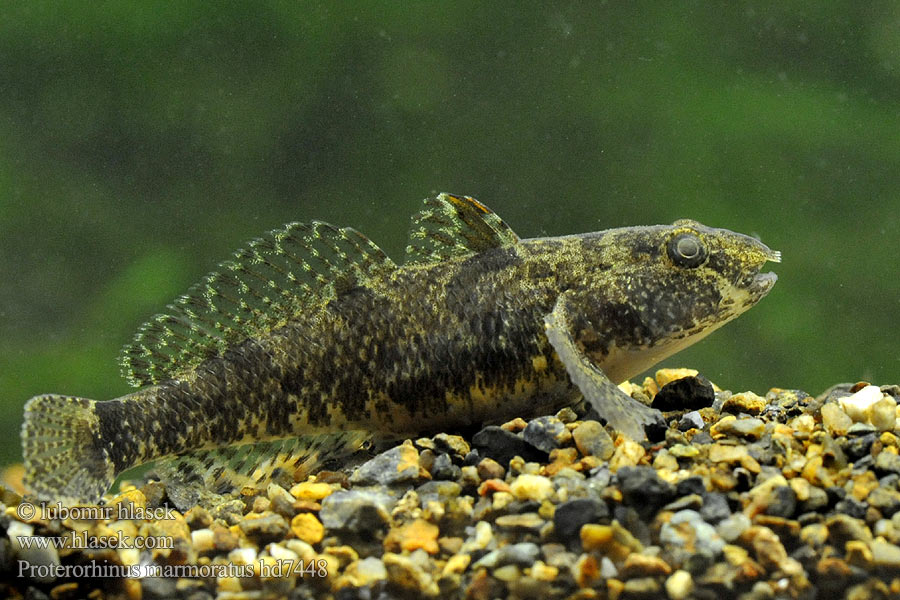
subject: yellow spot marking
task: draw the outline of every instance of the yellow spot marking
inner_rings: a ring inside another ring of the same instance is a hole
[[[532,361],[533,369],[537,372],[544,372],[547,368],[547,360],[543,355],[532,357]]]

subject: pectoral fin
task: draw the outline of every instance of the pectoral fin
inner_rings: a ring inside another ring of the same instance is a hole
[[[644,426],[660,422],[662,418],[659,412],[633,399],[620,390],[577,346],[571,332],[568,303],[564,293],[558,299],[552,312],[544,317],[546,335],[572,380],[592,407],[616,430],[635,440],[646,440]]]

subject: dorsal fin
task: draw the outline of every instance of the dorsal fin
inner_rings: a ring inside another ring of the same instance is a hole
[[[344,459],[361,449],[371,438],[371,433],[359,430],[350,430],[331,433],[314,434],[292,438],[231,446],[183,454],[170,459],[160,460],[152,469],[166,485],[168,497],[182,510],[199,503],[206,505],[212,504],[222,496],[239,492],[244,488],[263,488],[271,481],[290,487],[296,479],[302,480],[322,467],[328,461]]]
[[[185,373],[208,358],[223,354],[229,346],[279,327],[314,304],[335,295],[336,290],[357,285],[373,277],[390,272],[397,266],[372,242],[352,228],[337,228],[324,222],[314,221],[310,223],[291,223],[250,242],[168,307],[168,312],[154,317],[140,328],[131,344],[123,348],[120,358],[123,375],[130,384],[137,386],[153,384]]]
[[[424,201],[427,207],[413,216],[406,251],[406,264],[425,264],[468,255],[493,248],[517,243],[520,239],[503,220],[488,208],[473,198],[466,196],[457,196],[445,193]]]

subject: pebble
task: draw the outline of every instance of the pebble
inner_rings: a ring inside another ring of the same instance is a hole
[[[693,579],[690,573],[684,570],[679,569],[671,574],[666,580],[664,586],[669,600],[685,600],[690,597],[694,589],[694,584]]]
[[[439,535],[439,527],[420,518],[392,531],[385,540],[384,544],[386,548],[396,545],[400,551],[413,552],[420,549],[431,555],[436,555],[440,550],[437,540]]]
[[[490,552],[486,554],[471,566],[476,569],[482,567],[491,568],[512,564],[524,567],[529,567],[533,564],[540,554],[540,549],[536,544],[529,542],[524,542],[505,546],[501,548]]]
[[[349,564],[336,584],[336,588],[349,587],[363,588],[387,579],[387,570],[382,560],[376,557],[368,557],[363,559],[355,561]]]
[[[668,544],[678,548],[682,548],[690,552],[702,553],[711,556],[716,556],[721,552],[725,542],[713,526],[705,522],[698,511],[688,510],[682,510],[672,515],[668,522],[664,523],[660,531],[659,538],[661,544]]]
[[[497,426],[487,426],[472,437],[473,446],[484,456],[488,456],[502,465],[507,465],[516,455],[527,461],[538,461],[546,459],[546,453],[542,452],[527,442],[521,436]]]
[[[688,431],[691,429],[703,430],[705,423],[699,411],[690,411],[690,412],[683,414],[678,423],[678,429],[682,431]]]
[[[295,498],[299,500],[307,500],[320,501],[326,498],[334,491],[331,485],[326,483],[310,482],[302,482],[295,485],[291,488],[289,493]]]
[[[436,480],[442,480],[455,481],[460,477],[461,473],[460,467],[454,464],[448,453],[442,453],[437,455],[430,469],[431,477]]]
[[[612,456],[615,449],[614,443],[608,432],[598,421],[590,420],[585,420],[575,427],[572,433],[576,447],[581,454],[585,456],[595,456],[603,460],[607,460]]]
[[[315,515],[308,513],[300,513],[293,517],[291,521],[290,526],[292,532],[296,538],[313,545],[323,540],[325,528]]]
[[[853,422],[849,415],[844,411],[838,403],[834,402],[824,404],[821,409],[821,415],[825,429],[833,436],[842,436],[846,435]]]
[[[562,503],[557,506],[553,518],[554,526],[556,534],[561,541],[569,545],[580,544],[579,532],[584,524],[598,521],[603,518],[608,518],[609,512],[606,504],[598,500],[590,498],[577,498]]]
[[[248,537],[252,539],[261,545],[273,541],[283,539],[289,528],[287,521],[281,515],[272,513],[267,513],[251,519],[249,515],[238,524],[239,529]]]
[[[760,438],[765,433],[765,424],[761,419],[755,418],[735,418],[732,416],[726,416],[710,428],[710,433],[715,440],[717,436],[723,436],[732,435],[737,437],[755,440]]]
[[[616,473],[625,501],[637,506],[643,511],[654,510],[670,502],[676,496],[676,490],[674,485],[660,478],[656,471],[652,467],[644,466],[633,467],[627,466],[619,469]]]
[[[482,480],[487,480],[491,479],[502,480],[506,472],[503,466],[491,458],[483,458],[478,464],[476,468],[479,476]]]
[[[536,448],[548,453],[552,450],[563,446],[572,440],[572,434],[563,422],[554,416],[545,416],[532,419],[525,428],[522,433],[524,440]]]
[[[854,422],[868,422],[868,411],[874,404],[882,399],[883,394],[878,386],[871,385],[867,385],[851,395],[839,398],[838,401],[843,409]]]
[[[698,370],[686,368],[666,368],[657,370],[654,375],[654,380],[657,387],[661,388],[673,381],[687,377],[697,377],[699,374]]]
[[[517,477],[510,485],[510,491],[518,500],[532,500],[541,501],[551,497],[554,488],[551,480],[546,477],[538,475],[522,474]]]
[[[724,401],[721,408],[721,412],[724,413],[759,415],[763,412],[767,405],[766,399],[758,395],[751,391],[744,392],[732,395]]]
[[[544,526],[546,522],[538,513],[532,512],[508,515],[503,515],[496,518],[495,522],[497,526],[502,529],[513,529],[523,531],[530,531],[536,533]]]
[[[691,375],[673,380],[661,386],[659,392],[654,396],[651,407],[664,412],[679,410],[694,410],[711,406],[715,399],[715,392],[710,382],[701,376],[695,376]]]
[[[875,457],[874,468],[879,474],[900,474],[900,456],[894,453],[884,450]]]
[[[337,491],[323,500],[319,516],[322,523],[327,529],[339,529],[356,531],[365,534],[369,534],[387,527],[391,520],[390,513],[395,503],[394,499],[383,493],[358,490]]]
[[[383,452],[360,466],[350,477],[350,482],[357,485],[367,485],[380,484],[386,486],[409,484],[414,484],[430,478],[430,474],[419,464],[419,452],[409,439],[402,444]]]
[[[425,597],[436,597],[441,593],[432,576],[415,561],[411,557],[389,552],[385,552],[381,558],[386,570],[388,580],[399,588],[415,594],[419,594]]]

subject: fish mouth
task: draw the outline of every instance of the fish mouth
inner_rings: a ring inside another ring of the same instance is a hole
[[[774,285],[777,280],[777,275],[772,272],[767,272],[763,273],[758,273],[754,275],[747,289],[753,294],[764,295],[768,293]]]
[[[781,252],[770,249],[763,244],[759,244],[760,248],[759,257],[759,264],[737,282],[737,286],[746,290],[753,297],[758,299],[767,294],[772,288],[777,280],[777,275],[772,272],[759,272],[767,262],[781,263]]]

